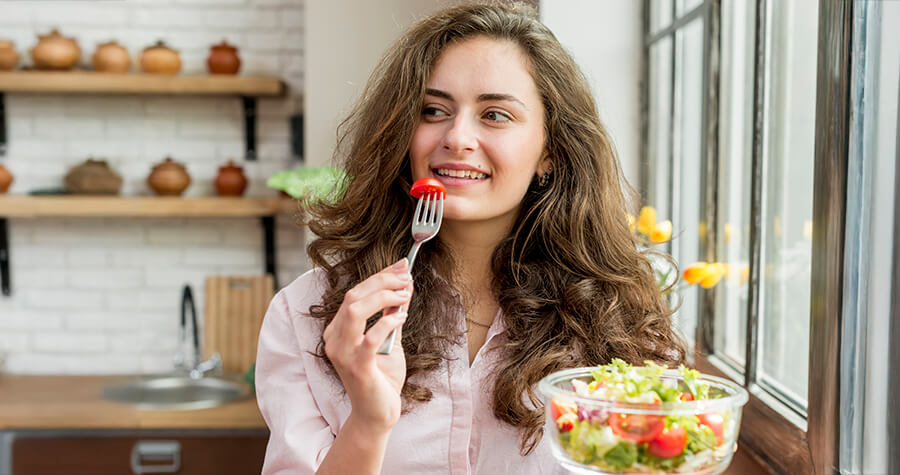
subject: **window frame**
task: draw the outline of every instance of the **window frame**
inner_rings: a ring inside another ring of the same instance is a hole
[[[755,75],[753,90],[753,132],[751,177],[750,268],[747,327],[746,364],[742,383],[750,393],[750,400],[744,409],[740,442],[755,458],[775,471],[785,473],[832,473],[839,468],[840,428],[840,375],[845,267],[845,232],[851,118],[851,53],[853,37],[854,2],[819,1],[818,22],[814,175],[812,276],[819,276],[811,281],[809,387],[817,390],[809,392],[805,431],[772,406],[775,398],[757,384],[757,364],[759,309],[762,175],[766,31],[767,0],[756,0]],[[650,0],[644,0],[644,45],[642,57],[641,142],[641,190],[648,190],[650,161],[648,150],[650,46],[666,35],[674,36],[677,30],[702,13],[704,24],[704,71],[705,95],[702,107],[704,129],[701,144],[701,203],[707,204],[700,213],[706,220],[706,237],[699,243],[701,255],[711,262],[716,261],[716,242],[718,191],[718,133],[721,0],[708,0],[678,18],[673,12],[671,24],[654,33],[650,31]],[[693,365],[705,373],[735,379],[729,363],[713,354],[715,288],[702,293],[696,330]]]

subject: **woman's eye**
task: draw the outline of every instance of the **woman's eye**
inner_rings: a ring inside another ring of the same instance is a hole
[[[493,122],[504,122],[512,120],[508,115],[498,111],[490,111],[485,113],[485,117],[489,120]]]
[[[435,107],[425,107],[423,110],[422,115],[431,118],[435,118],[440,117],[447,114],[443,111]]]

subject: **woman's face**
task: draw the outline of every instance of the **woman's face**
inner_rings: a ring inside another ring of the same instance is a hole
[[[480,221],[497,220],[511,226],[531,180],[546,169],[542,157],[544,146],[544,112],[539,93],[528,69],[524,54],[515,43],[479,37],[450,46],[440,55],[429,79],[420,122],[413,134],[410,152],[413,179],[432,177],[442,182],[447,190],[444,208],[444,220]]]

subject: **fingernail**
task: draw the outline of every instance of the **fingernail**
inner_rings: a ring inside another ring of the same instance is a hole
[[[412,277],[410,273],[401,273],[403,274],[398,274],[398,276],[401,280],[408,281],[412,281]]]
[[[406,264],[407,260],[408,259],[404,257],[397,262],[391,267],[394,269],[402,269]]]
[[[408,316],[408,312],[404,311],[402,311],[395,314],[395,316],[396,318],[402,321],[404,321],[406,320]]]
[[[402,289],[395,291],[399,296],[404,298],[409,297],[410,294],[408,290],[406,289]]]

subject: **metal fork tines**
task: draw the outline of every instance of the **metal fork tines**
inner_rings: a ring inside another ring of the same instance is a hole
[[[423,243],[433,238],[438,232],[441,225],[443,210],[444,194],[435,192],[420,196],[416,209],[411,228],[414,243],[411,248],[407,257],[410,274],[419,249]],[[394,344],[396,331],[392,331],[383,343],[377,350],[377,354],[390,354]],[[401,306],[397,311],[404,311]]]

